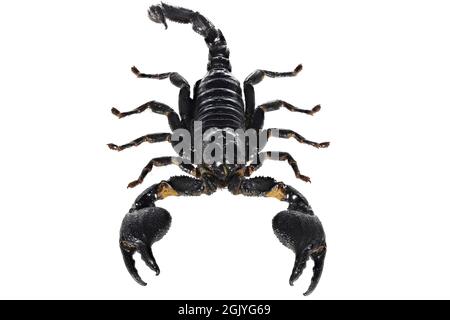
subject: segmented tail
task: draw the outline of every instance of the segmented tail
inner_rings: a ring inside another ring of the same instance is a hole
[[[203,36],[209,49],[209,55],[208,70],[213,69],[226,69],[231,72],[231,65],[229,59],[229,50],[225,39],[221,31],[214,26],[209,20],[199,13],[188,9],[171,6],[162,2],[161,4],[151,6],[148,11],[149,17],[151,20],[157,23],[162,23],[165,27],[167,29],[166,19],[175,22],[186,24],[191,24],[194,31]]]

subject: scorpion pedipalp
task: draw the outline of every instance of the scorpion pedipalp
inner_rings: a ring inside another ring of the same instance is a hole
[[[313,275],[310,286],[304,295],[309,295],[316,287],[321,277],[326,251],[326,247],[325,234],[321,223],[317,216],[315,216],[306,198],[299,192],[290,186],[269,177],[256,177],[254,178],[241,178],[239,181],[232,184],[228,189],[234,194],[241,194],[245,196],[261,196],[274,198],[278,200],[288,202],[289,206],[287,210],[282,211],[275,216],[272,221],[272,226],[275,234],[281,243],[293,251],[296,255],[293,269],[289,281],[291,286],[301,275],[310,256],[315,264],[313,270]]]
[[[155,207],[155,201],[164,199],[170,196],[198,196],[205,193],[211,193],[211,190],[205,190],[203,184],[200,180],[186,176],[175,176],[166,181],[155,184],[145,190],[142,194],[138,196],[129,212],[124,217],[120,231],[120,247],[126,267],[132,277],[141,285],[146,285],[139,275],[133,259],[133,254],[137,252],[140,253],[143,260],[150,269],[155,271],[158,276],[160,271],[152,252],[152,245],[161,239],[168,231],[170,227],[172,219],[168,211],[159,207]]]
[[[277,214],[274,218],[272,223],[274,232],[282,244],[294,251],[296,255],[293,269],[289,281],[290,285],[294,285],[294,283],[301,275],[310,257],[314,260],[313,274],[309,288],[304,294],[305,296],[310,294],[314,290],[318,283],[322,273],[326,252],[326,247],[325,236],[322,225],[317,216],[304,213],[298,210],[286,210]]]
[[[140,253],[141,257],[148,267],[159,275],[160,271],[159,267],[153,255],[152,248],[153,243],[160,240],[167,232],[170,227],[171,221],[171,216],[165,209],[157,207],[150,207],[132,211],[125,216],[123,220],[120,232],[120,246],[125,264],[129,272],[136,281],[142,285],[146,285],[139,275],[135,266],[135,262],[132,255],[136,252]]]

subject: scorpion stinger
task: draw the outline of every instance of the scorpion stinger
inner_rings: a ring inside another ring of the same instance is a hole
[[[295,252],[295,262],[289,281],[291,285],[299,278],[309,258],[314,261],[313,276],[305,295],[310,294],[317,285],[322,273],[326,251],[325,233],[319,220],[302,194],[290,186],[269,177],[249,177],[268,160],[286,161],[290,165],[298,179],[310,183],[310,178],[300,172],[297,161],[287,152],[262,151],[268,139],[256,138],[257,144],[253,146],[250,138],[232,140],[230,145],[227,138],[239,138],[239,132],[257,132],[266,136],[286,139],[293,138],[299,143],[319,148],[326,148],[330,143],[312,141],[289,129],[263,128],[265,113],[284,108],[291,112],[313,115],[322,108],[318,105],[310,109],[300,109],[283,100],[271,101],[256,107],[254,86],[265,78],[294,77],[303,69],[300,64],[291,72],[277,72],[258,69],[246,78],[243,85],[245,104],[240,83],[231,73],[228,47],[222,32],[200,13],[162,3],[150,7],[148,13],[151,20],[167,27],[167,20],[191,25],[194,31],[203,36],[209,50],[208,72],[194,87],[192,99],[189,83],[176,71],[149,75],[132,66],[131,70],[138,78],[159,79],[169,79],[172,84],[179,88],[179,113],[161,102],[150,101],[130,111],[122,112],[115,108],[111,110],[114,115],[121,118],[148,111],[166,116],[172,132],[148,134],[122,145],[108,144],[109,149],[120,151],[146,143],[170,142],[178,155],[152,158],[141,172],[138,178],[127,185],[131,189],[141,184],[154,167],[174,165],[191,176],[176,176],[152,185],[140,195],[124,218],[120,232],[120,246],[125,264],[132,277],[141,285],[146,285],[136,270],[133,254],[138,252],[149,268],[159,274],[160,270],[152,251],[152,245],[166,234],[171,224],[171,216],[165,209],[155,206],[155,202],[171,196],[189,196],[210,195],[218,189],[227,188],[233,195],[269,197],[288,203],[288,208],[275,216],[272,223],[275,234],[281,242]],[[213,137],[219,141],[227,141],[226,145],[216,150],[227,151],[244,148],[244,152],[217,156],[216,152],[211,153],[213,161],[202,150],[210,147],[204,137]],[[181,132],[187,132],[191,139],[186,148],[179,149],[175,140]],[[195,138],[197,132],[201,134],[200,145]]]

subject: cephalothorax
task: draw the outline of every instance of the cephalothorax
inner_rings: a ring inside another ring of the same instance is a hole
[[[141,285],[146,285],[137,272],[133,258],[134,252],[139,252],[147,265],[159,275],[159,268],[152,253],[152,244],[162,238],[169,229],[171,222],[171,216],[165,209],[155,206],[155,202],[170,196],[195,196],[214,193],[218,188],[226,188],[235,195],[272,197],[288,203],[288,208],[275,216],[273,220],[273,230],[280,241],[295,253],[295,264],[289,280],[291,285],[299,278],[310,256],[314,260],[313,276],[309,287],[305,294],[311,293],[317,285],[322,272],[326,251],[325,235],[321,224],[303,195],[290,186],[269,177],[259,177],[249,178],[263,163],[266,159],[287,161],[294,171],[297,178],[310,182],[309,178],[301,174],[295,160],[287,152],[262,152],[265,142],[258,141],[256,147],[250,148],[250,143],[246,136],[244,140],[245,149],[244,162],[237,162],[238,153],[231,157],[221,156],[217,160],[217,155],[213,151],[214,161],[207,161],[193,140],[188,151],[178,151],[178,156],[170,156],[151,159],[138,178],[127,186],[131,188],[141,183],[154,166],[176,165],[191,176],[176,176],[153,185],[145,190],[135,201],[129,212],[124,218],[120,232],[120,246],[126,267],[134,279]],[[151,143],[168,141],[175,147],[174,134],[178,130],[185,130],[194,136],[195,124],[200,123],[202,133],[224,137],[234,130],[252,130],[264,133],[266,137],[293,138],[299,142],[319,148],[328,147],[329,142],[317,143],[306,139],[292,130],[271,128],[263,130],[265,112],[275,111],[283,107],[290,111],[312,115],[320,110],[320,105],[308,110],[300,109],[282,100],[277,100],[263,104],[255,108],[254,86],[265,78],[290,77],[297,75],[302,69],[301,64],[290,72],[275,72],[263,70],[257,70],[248,76],[244,82],[244,99],[239,81],[232,76],[227,44],[221,31],[199,13],[186,9],[163,4],[151,6],[148,12],[151,20],[157,23],[162,23],[167,28],[166,20],[192,25],[194,31],[203,36],[209,49],[208,71],[204,78],[196,82],[191,99],[190,85],[180,74],[173,72],[158,74],[143,74],[134,66],[131,71],[140,78],[169,79],[173,85],[179,88],[179,114],[163,103],[151,101],[129,112],[121,112],[113,107],[112,113],[120,118],[148,110],[167,116],[172,133],[158,133],[146,135],[121,146],[109,144],[110,148],[118,151],[147,142]],[[195,163],[194,158],[201,159]],[[237,142],[232,147],[238,147]]]

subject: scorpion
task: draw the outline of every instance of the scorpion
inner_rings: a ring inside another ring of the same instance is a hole
[[[300,277],[310,257],[314,261],[313,274],[310,284],[304,295],[310,294],[316,287],[321,277],[327,248],[324,230],[320,221],[315,215],[306,198],[298,191],[291,186],[270,177],[250,177],[267,159],[285,161],[291,166],[297,178],[310,183],[310,178],[300,173],[297,163],[288,152],[262,152],[265,143],[258,143],[257,147],[246,153],[244,163],[237,163],[235,158],[210,161],[201,161],[195,165],[185,159],[194,156],[205,158],[192,142],[190,150],[178,152],[179,156],[170,156],[154,158],[145,167],[137,180],[128,184],[129,189],[141,184],[153,167],[175,165],[189,175],[175,176],[152,185],[139,195],[122,221],[119,244],[126,268],[137,283],[146,286],[136,268],[133,256],[138,251],[146,265],[159,276],[160,270],[152,252],[152,245],[163,237],[170,228],[172,218],[168,211],[162,208],[155,206],[155,202],[171,196],[189,196],[210,195],[219,189],[227,188],[232,194],[253,197],[268,197],[277,199],[288,203],[288,209],[278,213],[272,220],[272,226],[275,234],[282,244],[295,252],[295,262],[289,281],[291,286]],[[276,72],[259,69],[250,74],[243,83],[243,96],[240,82],[231,74],[230,54],[224,34],[199,12],[162,3],[149,7],[148,16],[153,22],[163,24],[167,30],[167,20],[183,24],[191,24],[194,31],[203,37],[209,49],[209,58],[206,75],[195,83],[192,99],[190,95],[190,85],[177,71],[158,74],[144,74],[134,66],[130,69],[138,78],[167,79],[179,89],[179,114],[167,105],[156,101],[150,101],[129,112],[122,112],[112,107],[112,113],[119,118],[141,113],[147,110],[166,116],[172,133],[162,133],[148,134],[123,145],[107,144],[110,149],[119,151],[145,143],[169,142],[174,146],[173,132],[180,128],[194,134],[194,122],[201,122],[201,132],[213,131],[224,137],[230,129],[236,129],[263,131],[269,139],[277,133],[279,138],[295,138],[298,142],[320,148],[329,147],[329,142],[318,143],[307,139],[292,130],[274,128],[263,130],[265,113],[285,108],[290,111],[312,115],[320,110],[320,104],[309,110],[298,108],[282,100],[277,100],[260,105],[256,107],[254,86],[265,78],[294,77],[302,70],[302,65],[298,65],[292,72]]]

